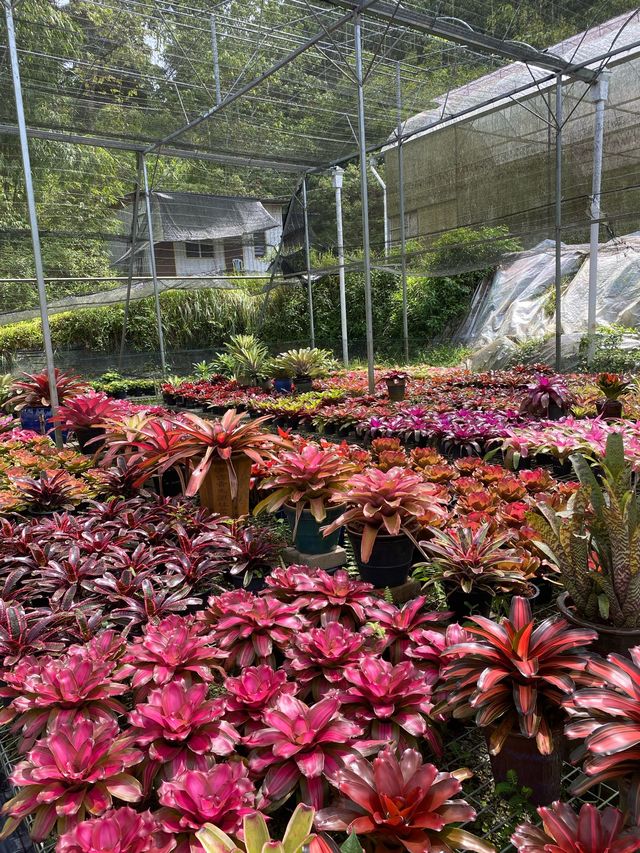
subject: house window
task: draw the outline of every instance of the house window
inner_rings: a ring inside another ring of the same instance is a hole
[[[214,245],[212,242],[185,242],[186,257],[191,259],[200,258],[215,258]]]
[[[253,236],[254,248],[256,258],[257,257],[263,257],[266,253],[266,232],[256,232]]]

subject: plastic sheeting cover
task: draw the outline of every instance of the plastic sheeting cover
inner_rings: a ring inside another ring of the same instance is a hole
[[[514,255],[496,272],[487,290],[482,287],[476,294],[469,314],[460,331],[461,339],[480,346],[501,337],[508,337],[521,341],[544,335],[551,320],[545,312],[545,304],[551,287],[555,280],[555,243],[547,239],[532,250]],[[576,274],[584,257],[585,246],[562,246],[562,276]]]
[[[280,225],[259,200],[185,192],[170,193],[157,191],[152,193],[154,219],[159,219],[161,230],[158,234],[154,223],[154,242],[168,241],[173,242],[218,239],[249,234],[274,228]]]
[[[552,335],[555,330],[555,316],[547,314],[546,307],[555,282],[555,253],[553,241],[544,241],[533,250],[511,256],[494,275],[488,287],[478,289],[469,314],[459,332],[460,338],[479,347],[498,339],[507,337],[518,342]],[[598,256],[597,297],[596,321],[599,326],[614,324],[640,328],[640,234],[631,234],[600,246]],[[562,326],[564,335],[584,334],[587,329],[589,266],[588,245],[562,246],[562,274],[566,277],[562,301]]]

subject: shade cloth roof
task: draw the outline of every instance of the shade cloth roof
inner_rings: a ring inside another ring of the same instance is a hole
[[[494,99],[502,95],[506,98],[529,85],[531,94],[536,92],[538,83],[549,75],[549,71],[519,62],[513,62],[459,87],[453,89],[434,99],[438,106],[413,115],[403,123],[402,134],[414,134],[475,107],[479,107],[489,99]],[[596,62],[610,50],[637,49],[640,38],[640,12],[631,16],[625,13],[570,37],[550,47],[547,52],[576,64]],[[389,136],[389,143],[395,143],[395,133]],[[469,115],[464,115],[461,120],[469,119]]]
[[[258,232],[277,227],[280,223],[270,214],[259,200],[246,198],[223,196],[186,192],[170,192],[156,191],[151,194],[154,220],[154,242],[167,241],[171,242],[194,241],[231,237]]]

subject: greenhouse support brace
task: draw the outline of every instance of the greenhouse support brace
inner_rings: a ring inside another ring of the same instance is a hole
[[[376,166],[377,164],[376,158],[373,154],[370,158],[370,167],[371,171],[381,188],[383,193],[383,219],[384,241],[384,253],[385,259],[388,259],[389,253],[389,234],[388,213],[387,190],[387,186],[385,181],[377,170]]]
[[[365,127],[364,89],[361,35],[361,14],[356,14],[354,21],[355,59],[356,70],[358,118],[358,131],[361,195],[363,238],[363,257],[365,308],[368,379],[369,393],[373,394],[375,390],[373,327],[371,281],[371,268],[368,203],[367,162]]]
[[[315,329],[313,299],[313,292],[311,271],[310,248],[310,242],[308,216],[307,189],[306,176],[302,184],[304,227],[304,241],[308,299],[308,304],[310,328],[310,337],[311,347],[315,348]]]
[[[335,192],[336,222],[337,232],[337,244],[340,306],[342,353],[344,367],[348,367],[349,362],[348,339],[346,293],[344,246],[342,200],[342,191],[344,170],[336,165],[332,171],[332,182]]]
[[[140,187],[142,180],[142,156],[139,152],[136,157],[137,169],[137,175],[133,202],[131,232],[130,251],[127,279],[127,290],[124,308],[124,312],[119,359],[119,371],[122,371],[130,308],[132,280],[134,272],[138,226],[140,191]]]
[[[601,208],[600,204],[601,194],[605,107],[608,94],[608,74],[602,74],[591,88],[591,98],[595,105],[594,142],[591,211],[590,246],[588,309],[587,335],[588,339],[587,362],[591,365],[595,352],[598,256]]]
[[[153,282],[154,297],[162,375],[166,377],[166,363],[159,294],[155,255],[155,246],[153,236],[151,201],[145,154],[141,154],[145,201],[148,239],[149,243],[149,258],[150,270]]]
[[[218,44],[217,35],[216,16],[212,12],[210,19],[211,32],[212,52],[214,73],[216,100],[216,105],[219,106],[222,100],[221,91],[221,86]]]
[[[51,408],[54,415],[58,407],[58,398],[50,328],[48,314],[48,308],[36,207],[27,134],[14,23],[11,0],[4,0],[8,44],[21,152],[29,220],[30,224],[36,278],[38,289],[43,339],[48,377]],[[61,430],[55,429],[55,444],[61,449],[63,445]]]
[[[556,140],[555,153],[556,159],[555,182],[555,367],[556,371],[560,371],[562,362],[562,209],[562,145],[563,109],[562,75],[558,73],[556,83],[556,101],[555,108]]]
[[[404,161],[402,131],[402,102],[401,69],[399,60],[396,64],[396,93],[398,174],[398,196],[399,212],[401,268],[402,307],[403,346],[405,363],[409,363],[408,305],[406,258],[406,236],[405,213],[404,180]]]

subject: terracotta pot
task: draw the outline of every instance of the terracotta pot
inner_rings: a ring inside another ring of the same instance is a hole
[[[532,790],[530,801],[536,806],[547,805],[560,798],[561,792],[562,771],[565,741],[562,725],[557,725],[552,728],[554,751],[551,755],[543,755],[538,751],[535,738],[526,738],[517,731],[509,735],[498,755],[489,755],[493,776],[496,783],[508,781],[508,772],[513,771],[517,774],[517,788],[527,787]],[[492,727],[484,729],[487,748]]]
[[[234,518],[249,514],[249,502],[251,467],[251,460],[244,454],[233,454],[229,463],[233,466],[237,479],[237,490],[235,496],[232,494],[228,463],[223,460],[217,459],[213,461],[205,478],[198,492],[201,505],[217,513]]]
[[[578,616],[567,591],[557,597],[557,606],[563,617],[576,626],[592,629],[598,633],[598,637],[588,647],[589,651],[596,653],[604,657],[611,653],[615,653],[629,657],[629,649],[640,644],[640,629],[624,629],[592,623]]]

